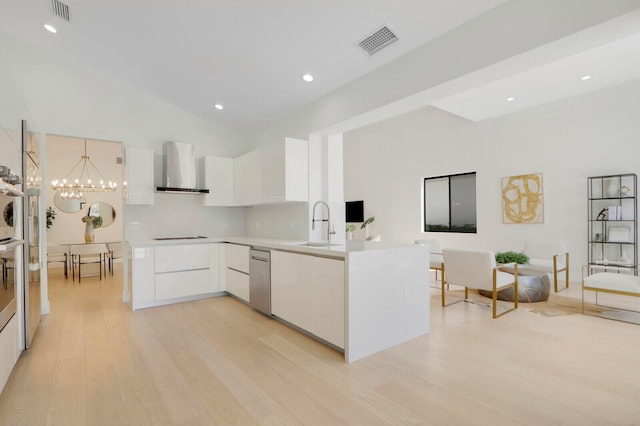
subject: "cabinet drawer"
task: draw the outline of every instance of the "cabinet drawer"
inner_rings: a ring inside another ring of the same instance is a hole
[[[209,268],[209,244],[186,244],[184,245],[161,246],[155,248],[155,273]]]
[[[230,293],[243,300],[249,302],[250,298],[249,291],[250,293],[249,286],[250,284],[249,279],[249,275],[247,274],[230,269],[227,269],[226,274],[226,290]]]
[[[249,274],[249,256],[250,247],[248,246],[233,244],[226,244],[226,255],[227,267]]]
[[[209,269],[200,270],[176,272],[160,274],[156,274],[155,291],[155,300],[162,300],[183,297],[208,293],[210,288],[209,281]]]

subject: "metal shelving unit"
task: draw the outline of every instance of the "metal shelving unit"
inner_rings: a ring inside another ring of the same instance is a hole
[[[592,266],[609,267],[614,271],[637,275],[638,263],[637,235],[637,174],[621,174],[615,175],[588,177],[588,265]]]

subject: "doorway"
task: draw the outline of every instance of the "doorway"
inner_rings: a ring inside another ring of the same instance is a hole
[[[92,244],[109,244],[103,262],[89,265],[83,269],[82,286],[92,287],[92,283],[103,283],[107,285],[123,284],[123,256],[117,250],[124,240],[124,211],[123,192],[124,188],[123,149],[123,142],[47,134],[45,140],[43,200],[46,217],[45,247],[44,252],[52,251],[60,252],[60,247],[69,248]],[[42,282],[47,284],[46,292],[53,285],[63,287],[78,284],[78,270],[73,268],[70,255],[68,255],[67,274],[64,273],[65,262],[47,262],[47,268],[43,268],[47,278]],[[58,182],[55,189],[52,182]],[[85,280],[85,272],[89,275]]]

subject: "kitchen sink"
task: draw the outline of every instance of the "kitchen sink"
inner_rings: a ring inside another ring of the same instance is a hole
[[[308,242],[304,243],[298,244],[299,246],[314,247],[321,247],[334,246],[345,245],[341,243],[335,243],[317,242]]]

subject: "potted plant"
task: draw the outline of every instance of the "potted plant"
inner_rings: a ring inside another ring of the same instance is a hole
[[[373,217],[369,217],[361,226],[362,227],[360,228],[365,230],[365,239],[369,239],[369,225],[375,220],[375,216],[371,216]]]
[[[49,206],[46,211],[46,228],[49,229],[53,224],[53,222],[57,213],[55,211],[51,206]]]
[[[352,224],[347,224],[346,227],[347,238],[348,240],[352,240],[353,232],[356,228],[356,226]]]
[[[514,263],[521,264],[525,264],[529,262],[529,258],[526,254],[518,252],[510,251],[504,252],[499,252],[495,254],[495,258],[497,263],[503,264]]]
[[[94,241],[94,229],[98,228],[102,226],[103,221],[101,216],[91,216],[87,215],[82,217],[82,222],[86,224],[85,229],[85,242],[90,243]]]

